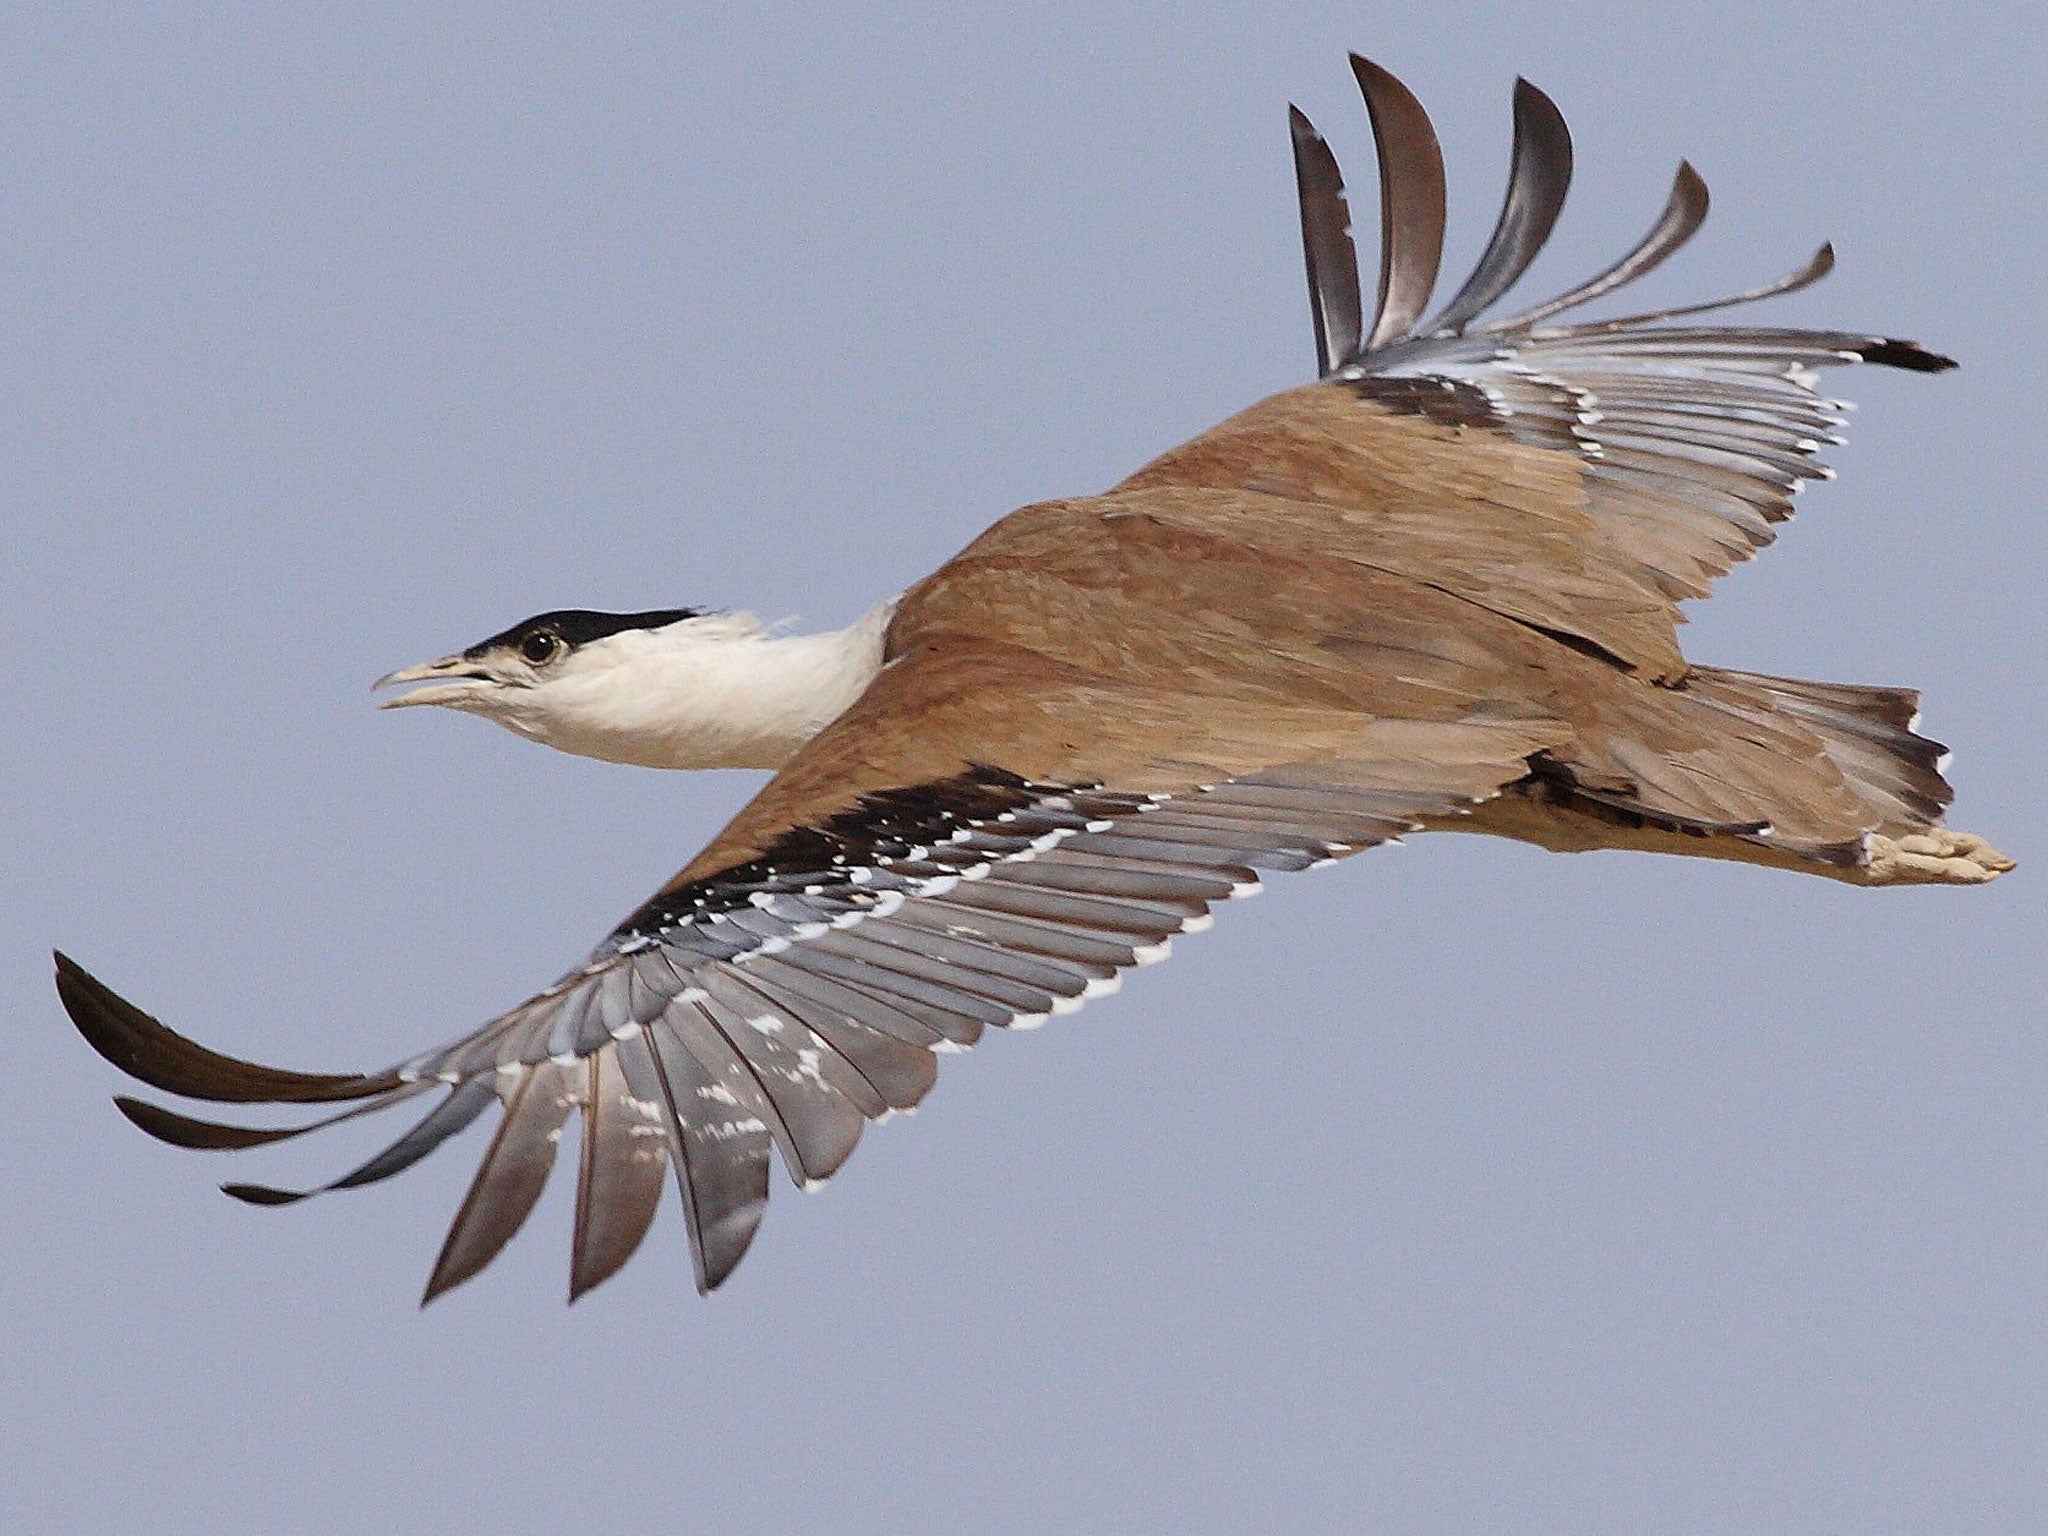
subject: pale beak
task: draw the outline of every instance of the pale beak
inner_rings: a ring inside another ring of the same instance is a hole
[[[373,691],[399,685],[418,683],[436,684],[380,700],[379,707],[385,709],[420,705],[446,705],[458,708],[501,685],[482,664],[458,654],[391,672],[372,684]]]

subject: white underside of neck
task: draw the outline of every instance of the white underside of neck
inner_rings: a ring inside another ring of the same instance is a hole
[[[859,697],[880,671],[893,598],[841,631],[786,637],[771,636],[749,615],[706,616],[653,631],[631,631],[610,638],[576,658],[580,666],[532,695],[532,709],[507,712],[502,722],[516,731],[562,750],[615,762],[662,768],[776,768]]]

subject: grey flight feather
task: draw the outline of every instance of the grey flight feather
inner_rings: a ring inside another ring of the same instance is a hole
[[[522,1226],[541,1195],[554,1164],[560,1136],[574,1102],[566,1069],[552,1061],[537,1064],[516,1078],[504,1096],[503,1113],[492,1142],[484,1156],[450,1230],[425,1289],[423,1304],[473,1276],[490,1263]]]
[[[653,1070],[643,1032],[632,1031],[612,1050],[595,1053],[587,1061],[569,1293],[572,1301],[613,1275],[636,1251],[655,1218],[669,1160],[665,1122],[654,1103],[634,1095],[631,1079],[652,1080]],[[630,1075],[624,1061],[630,1056],[639,1063]]]
[[[1566,199],[1572,176],[1572,141],[1564,120],[1553,100],[1525,79],[1518,79],[1513,97],[1514,139],[1508,186],[1493,234],[1474,269],[1454,298],[1423,328],[1428,332],[1461,333],[1468,322],[1501,298],[1522,276],[1550,236]]]
[[[372,1079],[364,1102],[305,1130],[451,1084],[433,1111],[378,1154],[341,1178],[305,1191],[237,1183],[228,1192],[254,1204],[283,1204],[385,1178],[413,1164],[499,1101],[503,1115],[427,1282],[428,1301],[481,1271],[521,1227],[541,1193],[572,1110],[583,1119],[570,1291],[577,1296],[617,1271],[651,1223],[664,1168],[675,1167],[698,1288],[715,1289],[744,1255],[765,1208],[771,1145],[801,1185],[829,1178],[853,1150],[865,1121],[915,1106],[935,1080],[935,1046],[972,1044],[986,1026],[1035,1021],[1112,987],[1122,970],[1162,955],[1174,934],[1205,925],[1209,906],[1256,888],[1255,862],[1295,868],[1394,836],[1459,799],[1273,782],[1235,784],[1169,800],[1043,788],[1003,790],[1015,810],[949,818],[957,834],[852,866],[745,877],[744,900],[707,891],[673,897],[675,921],[643,914],[561,983],[474,1034]],[[253,1145],[294,1133],[214,1125],[130,1101],[130,1117],[162,1138],[197,1147]],[[189,1090],[216,1091],[214,1078],[163,1073]],[[138,1014],[167,1055],[180,1038]],[[243,1063],[209,1057],[221,1079],[239,1080]],[[836,913],[836,921],[803,921],[808,912]]]
[[[1320,378],[1354,356],[1362,340],[1362,308],[1356,252],[1350,231],[1350,212],[1337,162],[1328,145],[1300,109],[1290,106],[1289,113],[1308,284],[1314,320]]]
[[[1373,62],[1353,53],[1349,60],[1370,115],[1379,168],[1382,234],[1377,305],[1365,346],[1367,352],[1409,332],[1428,304],[1440,264],[1446,220],[1446,192],[1441,150],[1425,109],[1398,79]]]

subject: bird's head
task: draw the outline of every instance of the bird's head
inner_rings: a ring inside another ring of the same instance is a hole
[[[485,717],[523,736],[564,751],[616,762],[663,767],[775,767],[858,695],[880,665],[881,626],[871,618],[838,635],[773,638],[751,614],[672,609],[630,613],[562,609],[533,616],[454,655],[395,671],[373,686],[419,685],[381,701],[385,709],[433,704]]]

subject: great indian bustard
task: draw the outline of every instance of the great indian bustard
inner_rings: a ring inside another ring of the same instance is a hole
[[[145,1131],[187,1148],[252,1148],[415,1098],[435,1101],[413,1129],[325,1190],[371,1183],[406,1168],[497,1103],[503,1115],[426,1288],[429,1299],[487,1265],[535,1205],[571,1111],[581,1116],[571,1296],[610,1277],[641,1242],[674,1167],[700,1290],[723,1282],[750,1243],[766,1202],[772,1147],[800,1185],[830,1177],[869,1121],[916,1104],[935,1080],[935,1053],[1081,1006],[1274,870],[1306,869],[1415,831],[1466,828],[1568,849],[1625,847],[1744,860],[1866,884],[1984,882],[2012,865],[1980,839],[1942,829],[1941,748],[1915,734],[1912,691],[1796,681],[1687,664],[1676,643],[1677,605],[1767,542],[1840,421],[1814,370],[1859,361],[1933,373],[1952,364],[1915,344],[1856,332],[1697,324],[1693,315],[1811,283],[1831,265],[1828,249],[1784,281],[1720,302],[1582,324],[1552,321],[1651,270],[1700,227],[1707,191],[1688,165],[1643,242],[1594,279],[1515,316],[1487,317],[1547,239],[1570,180],[1570,137],[1549,98],[1519,83],[1509,194],[1477,270],[1429,320],[1445,216],[1442,160],[1427,115],[1392,75],[1354,58],[1378,147],[1383,230],[1377,304],[1367,324],[1336,161],[1299,111],[1291,120],[1322,378],[1254,405],[1098,495],[1017,510],[908,592],[837,634],[777,638],[727,614],[553,612],[384,682],[421,685],[387,702],[465,709],[560,749],[636,765],[776,768],[775,776],[704,851],[553,986],[455,1042],[373,1075],[304,1075],[223,1057],[176,1035],[59,955],[59,995],[90,1043],[141,1082],[197,1100],[349,1106],[293,1129],[218,1125],[124,1097],[116,1102]],[[316,1194],[234,1183],[228,1192],[264,1205]]]

